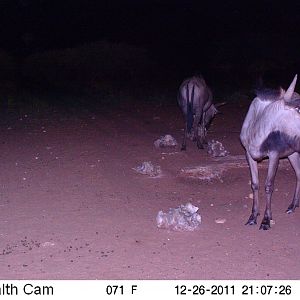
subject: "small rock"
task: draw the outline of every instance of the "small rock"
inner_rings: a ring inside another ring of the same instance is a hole
[[[209,142],[208,143],[208,154],[212,155],[214,157],[223,157],[228,155],[229,153],[224,147],[221,142],[213,140]]]
[[[171,147],[175,147],[177,145],[177,141],[170,135],[168,134],[164,136],[162,136],[154,142],[154,146],[157,148]]]
[[[224,218],[217,218],[216,220],[215,218],[215,223],[220,224],[224,224],[226,221],[226,219]]]
[[[153,165],[151,161],[147,161],[149,162],[143,162],[142,165],[132,169],[141,174],[148,175],[152,177],[154,177],[160,175],[162,171],[159,165]]]
[[[201,215],[198,214],[198,208],[190,203],[185,204],[187,205],[181,205],[177,208],[170,208],[168,212],[164,213],[163,211],[159,211],[156,219],[157,223],[157,227],[162,228],[169,229],[177,231],[193,231],[199,228],[201,221]]]

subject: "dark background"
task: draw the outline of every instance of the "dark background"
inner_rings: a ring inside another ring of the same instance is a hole
[[[74,92],[92,98],[97,94],[102,99],[116,93],[116,88],[128,95],[138,86],[143,92],[155,89],[157,95],[167,94],[166,90],[175,91],[184,78],[201,72],[218,95],[229,93],[240,89],[251,90],[260,75],[269,86],[287,85],[299,68],[300,4],[296,1],[218,1],[162,0],[100,1],[66,0],[62,1],[50,0],[0,0],[0,61],[2,68],[0,79],[7,81],[2,86],[2,91],[6,90],[8,80],[15,90],[37,91],[49,94],[52,91]]]

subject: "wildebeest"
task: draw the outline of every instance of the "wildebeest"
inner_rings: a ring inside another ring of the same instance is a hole
[[[300,187],[300,95],[294,92],[297,76],[297,74],[294,78],[287,91],[280,89],[276,91],[268,89],[262,89],[257,91],[256,96],[252,102],[243,124],[240,136],[241,141],[246,151],[246,155],[250,169],[251,177],[251,187],[253,191],[253,201],[252,212],[246,224],[252,225],[257,223],[257,218],[259,214],[258,201],[259,180],[257,162],[265,158],[269,158],[268,172],[265,184],[266,202],[266,206],[263,219],[260,228],[266,230],[270,229],[270,220],[272,220],[271,203],[271,199],[274,186],[274,181],[280,157],[281,158],[289,157],[288,158],[296,174],[297,181],[293,199],[287,210],[287,213],[294,212],[295,208],[299,207]]]
[[[189,78],[183,81],[183,82],[180,86],[178,94],[178,103],[183,113],[185,120],[185,126],[183,140],[181,150],[186,150],[186,141],[187,133],[191,134],[193,127],[194,133],[194,138],[197,142],[197,146],[199,149],[203,149],[203,146],[206,142],[206,132],[213,118],[216,114],[218,112],[216,107],[212,101],[212,93],[210,89],[207,85],[203,77],[199,76],[195,77]]]

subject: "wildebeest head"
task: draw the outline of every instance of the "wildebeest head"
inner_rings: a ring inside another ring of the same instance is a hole
[[[204,119],[205,127],[207,130],[211,124],[212,121],[214,117],[218,112],[218,111],[214,104],[211,104],[211,105],[207,110],[204,115]]]
[[[211,124],[212,121],[216,114],[220,113],[218,109],[216,108],[222,106],[226,104],[226,102],[222,102],[222,103],[211,104],[211,105],[207,110],[205,113],[205,118],[204,120],[206,129],[208,129]]]

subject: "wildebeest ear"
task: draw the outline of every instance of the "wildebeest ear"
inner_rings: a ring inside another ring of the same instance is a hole
[[[288,89],[285,93],[283,98],[284,98],[285,101],[287,101],[291,100],[293,95],[297,79],[297,74],[296,74],[293,80]]]
[[[279,88],[280,94],[280,98],[283,98],[286,92],[282,87]]]
[[[300,98],[296,99],[292,99],[291,101],[286,102],[286,106],[288,109],[292,109],[291,108],[298,112],[299,114],[300,112]]]

